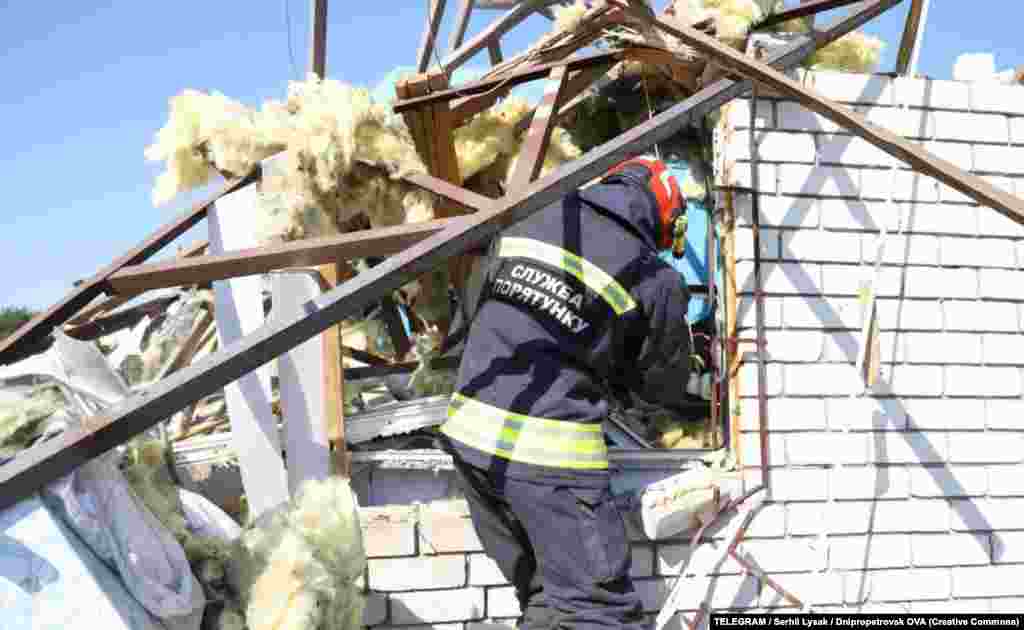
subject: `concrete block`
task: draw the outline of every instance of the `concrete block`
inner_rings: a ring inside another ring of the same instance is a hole
[[[777,303],[781,304],[783,318],[786,326],[790,328],[835,329],[845,329],[858,330],[861,325],[858,300],[847,298],[823,298],[806,296],[781,298]]]
[[[916,235],[906,236],[889,234],[884,241],[884,250],[881,254],[883,264],[908,265],[939,265],[939,238],[931,235]],[[862,241],[863,258],[865,262],[873,264],[879,255],[878,248],[882,239],[880,235],[870,234],[864,234]]]
[[[894,161],[889,154],[867,141],[858,137],[842,134],[818,136],[817,151],[818,163],[851,166],[863,166],[876,167],[890,164]],[[805,155],[801,146],[795,157],[786,162],[803,162],[808,160],[798,159]],[[810,161],[815,162],[813,153]]]
[[[950,597],[952,587],[949,569],[899,569],[870,572],[870,590],[872,600],[881,602],[896,600],[941,599]]]
[[[914,534],[911,538],[912,559],[915,567],[934,567],[984,565],[990,563],[990,552],[988,536],[971,534]]]
[[[944,500],[913,500],[911,501],[886,501],[854,503],[841,503],[837,504],[849,508],[848,512],[841,511],[836,518],[849,517],[853,524],[851,528],[863,529],[867,527],[868,531],[881,532],[948,532],[950,520],[950,505]]]
[[[943,266],[960,267],[984,267],[1007,268],[1015,269],[1017,266],[1015,242],[1009,239],[993,238],[966,238],[947,236],[942,238],[941,250],[942,262]]]
[[[439,556],[423,556],[411,558],[392,558],[372,559],[368,560],[369,589],[381,592],[436,588],[452,588],[465,586],[467,577],[466,558],[463,554]]]
[[[953,142],[926,142],[923,146],[928,151],[936,156],[953,164],[964,171],[971,171],[974,167],[974,155],[972,145],[963,143]]]
[[[736,99],[726,106],[729,121],[734,129],[745,129],[750,127],[750,115],[751,101],[747,99]],[[759,128],[774,127],[774,101],[763,99],[758,99],[754,127]]]
[[[996,112],[1020,115],[1024,115],[1024,89],[1016,85],[1007,85],[994,82],[971,82],[970,86],[971,98],[971,109],[976,112]]]
[[[869,121],[905,138],[916,139],[931,139],[934,135],[933,112],[927,110],[880,107],[867,107],[864,111],[865,116]],[[873,165],[889,165],[893,159],[883,153]]]
[[[950,600],[930,601],[910,602],[910,609],[911,613],[916,614],[939,615],[958,614],[977,614],[990,612],[989,604],[989,600],[985,599],[968,599],[964,600]]]
[[[935,111],[932,115],[934,123],[934,139],[939,140],[952,140],[979,143],[999,143],[1004,144],[1009,141],[1009,124],[1006,116],[995,114],[978,114],[959,112]]]
[[[1008,465],[993,465],[987,466],[988,480],[988,494],[992,497],[1024,497],[1024,485],[1020,481],[1024,472],[1024,466],[1016,464]]]
[[[482,546],[473,526],[467,507],[463,504],[445,504],[445,507],[436,507],[426,506],[421,510],[419,532],[421,553],[426,554],[459,553],[482,551]]]
[[[899,334],[901,352],[897,353],[897,359],[909,363],[940,364],[978,364],[982,360],[981,339],[977,334],[948,332],[942,333],[929,333],[905,332]]]
[[[990,606],[983,612],[1002,613],[1014,613],[1018,614],[1024,610],[1024,597],[1001,597],[981,600],[960,600],[963,601],[982,601]]]
[[[945,300],[941,308],[945,323],[946,331],[964,331],[977,332],[986,331],[1016,333],[1020,331],[1018,304],[1003,302],[987,302],[952,300]]]
[[[894,89],[894,103],[898,105],[904,105],[912,107],[924,107],[932,109],[946,109],[965,110],[969,109],[970,99],[969,83],[947,80],[935,80],[915,78],[900,78],[895,80]]]
[[[811,230],[797,230],[783,232],[781,242],[781,258],[806,262],[828,262],[859,263],[861,259],[861,238],[859,234],[847,232],[838,232]]]
[[[878,311],[878,319],[881,330],[885,331],[894,330],[939,330],[943,328],[943,313],[940,302],[933,299],[911,300],[881,299],[876,301],[876,307]]]
[[[842,130],[838,124],[825,117],[810,111],[795,101],[779,101],[777,105],[777,128],[781,130],[793,131],[834,133]]]
[[[819,221],[819,200],[805,197],[780,197],[764,195],[760,195],[758,202],[758,217],[761,226],[793,228],[817,228]],[[753,204],[751,195],[737,193],[734,200],[737,226],[742,227],[748,227],[753,225]]]
[[[832,574],[804,573],[782,576],[777,580],[785,589],[801,598],[805,603],[815,606],[816,612],[824,605],[841,603],[844,593],[843,575]],[[761,592],[760,605],[764,607],[788,605],[785,601],[780,599],[774,589],[766,585]],[[783,610],[773,610],[772,613],[781,613]]]
[[[742,366],[740,370],[740,381],[742,388],[741,396],[757,396],[759,383],[757,365],[752,363],[747,363]],[[765,396],[780,396],[783,392],[783,370],[781,365],[777,364],[770,364],[766,366]]]
[[[881,464],[909,464],[942,463],[947,461],[948,450],[946,433],[937,431],[927,432],[919,432],[915,431],[900,433],[893,432],[877,433],[873,434],[874,462]]]
[[[724,179],[718,185],[750,189],[754,188],[752,177],[752,171],[750,162],[739,162],[732,165]],[[758,172],[758,183],[757,190],[762,193],[775,193],[777,189],[777,166],[772,164],[760,164]]]
[[[900,400],[893,398],[833,398],[826,401],[829,428],[833,430],[874,431],[902,431],[906,429],[907,419],[903,404]]]
[[[1017,430],[1024,429],[1024,400],[1016,399],[987,399],[986,404],[986,425],[988,429]]]
[[[761,466],[761,450],[759,432],[745,432],[740,435],[739,451],[741,460],[744,466]],[[777,434],[770,435],[769,444],[769,463],[773,466],[781,466],[785,464],[786,458],[785,442],[787,438],[784,434]]]
[[[979,398],[945,399],[914,398],[903,401],[907,412],[910,428],[916,430],[966,430],[983,429],[985,421],[985,401]]]
[[[949,443],[949,462],[954,463],[974,463],[1007,464],[1024,462],[1024,433],[992,432],[985,433],[962,433],[950,434]]]
[[[863,433],[801,433],[786,436],[786,447],[787,461],[789,465],[833,464],[838,462],[844,464],[862,464],[867,462],[869,450],[868,435]]]
[[[856,331],[826,332],[824,339],[824,349],[821,361],[853,364],[856,360],[860,345],[860,334]],[[885,363],[892,362],[894,354],[892,333],[882,333],[880,344],[880,360]]]
[[[995,563],[1024,563],[1024,532],[993,532],[991,536],[992,554],[992,561]]]
[[[806,165],[802,164],[780,164],[778,168],[778,193],[785,194],[811,195],[821,197],[859,197],[862,186],[861,179],[861,173],[860,169],[838,167]]]
[[[987,299],[1024,300],[1024,271],[992,269],[980,269],[980,287],[981,297]]]
[[[869,281],[873,276],[872,269],[858,265],[829,265],[822,265],[823,291],[829,295],[858,295],[862,283]],[[888,277],[893,275],[894,269],[882,268],[879,274],[879,283],[876,287],[876,292],[880,290],[880,285],[891,282]]]
[[[737,261],[754,260],[754,233],[752,228],[736,228],[734,254]],[[763,228],[760,231],[760,255],[762,260],[769,260],[778,259],[780,250],[779,241],[781,237],[778,230]]]
[[[942,268],[926,267],[913,267],[905,269],[905,293],[906,297],[957,299],[972,299],[978,296],[978,271],[973,269]]]
[[[911,492],[914,497],[927,498],[945,498],[983,496],[988,492],[988,477],[986,469],[980,466],[950,465],[935,465],[931,466],[911,466],[907,468],[910,480]]]
[[[984,396],[1005,397],[1021,395],[1021,379],[1020,369],[1013,367],[992,367],[946,366],[945,391],[946,396]]]
[[[1011,133],[1011,143],[1019,145],[1024,144],[1024,117],[1010,117]]]
[[[1000,597],[1004,596],[1017,597],[1024,596],[1024,565],[1004,565],[985,567],[968,567],[956,568],[952,569],[953,593],[955,597]]]
[[[1005,334],[985,333],[982,338],[984,361],[986,365],[1024,365],[1024,337],[1020,334]]]
[[[361,523],[366,554],[368,558],[399,556],[411,556],[416,554],[416,539],[415,535],[416,521],[415,509],[409,506],[389,506],[385,507],[365,507],[360,509]]]
[[[879,534],[868,537],[860,536],[840,536],[828,538],[829,565],[832,570],[857,570],[902,568],[910,566],[910,536],[905,534]]]
[[[832,469],[830,485],[833,498],[839,500],[902,499],[909,498],[909,478],[905,468],[892,466],[859,466],[855,467],[844,466]]]
[[[1021,528],[1021,511],[1024,507],[1024,499],[1018,498],[1002,498],[991,497],[975,499],[955,499],[950,502],[953,514],[952,525],[953,531],[978,531],[978,532]]]
[[[927,233],[972,236],[978,235],[978,208],[968,206],[945,204],[907,204],[903,206],[907,232],[914,233]]]
[[[811,73],[809,79],[815,90],[838,102],[875,105],[893,105],[893,83],[891,79],[880,75],[862,74],[854,74],[832,71],[816,71]]]
[[[936,180],[916,172],[907,170],[897,170],[894,175],[889,169],[864,169],[861,173],[861,180],[860,195],[863,199],[882,200],[890,200],[901,202],[934,203],[939,201],[939,184]]]
[[[882,365],[881,370],[881,376],[879,381],[871,390],[875,395],[884,396],[940,396],[943,392],[943,368],[939,366],[907,365]]]
[[[763,162],[807,163],[812,165],[816,160],[816,146],[814,137],[808,134],[771,131],[756,131],[753,138],[756,145],[756,161]],[[731,137],[727,155],[739,161],[752,161],[750,142],[750,131],[737,131]]]
[[[767,293],[792,294],[820,294],[822,287],[820,269],[817,264],[779,263],[770,262],[761,265],[761,278],[763,291]],[[741,261],[736,263],[736,279],[739,293],[753,294],[755,286],[754,266],[752,261]]]
[[[1024,153],[1020,147],[1014,147],[999,145],[975,145],[974,150],[974,171],[989,174],[1008,174],[1019,175],[1024,174],[1024,165],[1022,161]]]
[[[977,209],[979,218],[978,225],[979,234],[982,236],[1019,238],[1024,237],[1024,227],[996,211],[986,207],[980,207]],[[1008,180],[1003,179],[1004,186]]]
[[[805,398],[774,398],[766,400],[770,430],[775,431],[817,431],[824,430],[827,424],[826,419],[825,401],[821,399]],[[741,400],[741,426],[744,431],[758,431],[760,414],[757,398],[746,398]]]
[[[481,553],[468,554],[469,585],[477,586],[506,585],[507,581],[496,563],[488,555]]]
[[[851,394],[861,389],[861,385],[854,369],[845,365],[809,365],[786,365],[785,370],[785,387],[787,395],[796,396],[822,396],[831,395],[838,396]]]
[[[738,327],[742,329],[752,329],[756,328],[756,310],[752,297],[741,297],[738,302],[736,317]],[[767,328],[778,328],[782,326],[782,302],[783,298],[766,298],[764,306],[764,326]]]
[[[822,226],[827,229],[869,231],[879,231],[882,226],[894,233],[899,227],[902,209],[899,203],[892,207],[886,202],[867,202],[850,199],[822,199],[817,204],[821,217]]]
[[[486,603],[487,605],[486,616],[490,618],[501,617],[517,617],[521,615],[522,611],[515,593],[515,588],[511,586],[504,586],[500,587],[491,587],[486,589]]]
[[[795,331],[784,331],[775,330],[766,332],[765,336],[767,345],[766,349],[769,360],[787,362],[813,362],[821,360],[823,348],[823,335],[818,331],[807,330]]]
[[[452,622],[484,619],[485,613],[484,588],[471,587],[462,589],[428,590],[394,593],[390,594],[391,622],[395,624],[412,624]]]
[[[771,574],[781,574],[817,570],[823,567],[826,561],[824,548],[817,548],[813,547],[814,539],[799,539],[779,540],[764,539],[744,541],[740,547],[741,556],[747,552],[761,568]]]

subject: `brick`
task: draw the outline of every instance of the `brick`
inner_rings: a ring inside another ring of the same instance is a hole
[[[993,299],[1024,300],[1024,272],[998,269],[980,269],[980,290],[982,298]]]
[[[879,382],[872,387],[873,394],[881,396],[937,396],[943,393],[943,368],[939,366],[911,365],[883,365],[880,370],[881,374]]]
[[[934,601],[911,602],[911,612],[914,614],[931,614],[935,615],[950,614],[971,614],[986,613],[990,611],[989,607],[989,603],[987,599],[969,599],[967,600],[956,600]]]
[[[986,426],[990,429],[1004,429],[1019,430],[1024,429],[1024,400],[1016,399],[1011,400],[989,399],[986,402]]]
[[[850,166],[877,166],[890,164],[893,159],[884,151],[864,139],[853,136],[839,134],[837,135],[825,135],[819,136],[817,148],[819,163],[826,164],[836,164]],[[801,162],[808,160],[798,159],[804,155],[802,146],[799,146],[796,158],[784,161],[793,162]]]
[[[906,296],[922,298],[926,297],[951,299],[955,298],[970,299],[977,297],[978,289],[978,271],[971,269],[944,269],[924,267],[913,267],[905,269],[905,282]]]
[[[814,89],[835,101],[849,103],[890,105],[893,101],[893,84],[890,78],[878,75],[854,74],[835,71],[814,71],[809,77]]]
[[[825,334],[823,360],[829,362],[855,363],[862,343],[859,331],[844,331]],[[884,363],[890,363],[895,359],[894,333],[885,332],[880,336],[880,360]]]
[[[861,433],[800,433],[786,436],[786,447],[787,461],[789,465],[833,464],[837,462],[845,464],[862,464],[868,461],[868,435]]]
[[[754,133],[754,140],[757,146],[757,161],[765,162],[816,163],[816,155],[817,149],[814,137],[807,134],[778,132],[773,131],[760,131]],[[737,160],[746,161],[751,161],[750,142],[750,135],[748,131],[734,133],[729,146],[729,155]]]
[[[949,435],[949,461],[955,463],[983,463],[998,464],[1021,463],[1024,459],[1024,433],[988,432],[986,433],[955,433]]]
[[[997,145],[975,145],[974,150],[974,171],[979,173],[1008,174],[1019,175],[1024,174],[1024,167],[1022,163],[1022,148]]]
[[[420,545],[421,553],[430,554],[471,552],[483,550],[466,507],[463,503],[448,509],[425,507],[420,514]]]
[[[938,265],[940,260],[939,238],[931,235],[916,235],[906,236],[889,234],[885,239],[881,260],[883,264],[914,265]],[[882,237],[870,234],[865,234],[862,243],[862,255],[865,262],[873,264],[878,256],[878,248]]]
[[[654,575],[654,570],[655,556],[653,547],[649,545],[633,545],[631,548],[631,564],[629,572],[631,577],[635,578],[642,577],[649,577]]]
[[[953,593],[955,597],[992,597],[1011,596],[1018,597],[1024,595],[1024,565],[1005,565],[1001,566],[953,568]]]
[[[1024,365],[1024,337],[1020,334],[999,334],[987,333],[981,338],[984,350],[984,362],[988,365]]]
[[[753,189],[752,171],[750,162],[740,162],[732,165],[724,179],[719,185],[724,186],[731,186],[741,188]],[[758,171],[758,185],[757,190],[763,193],[775,193],[777,189],[777,176],[776,166],[771,164],[760,164]]]
[[[873,278],[872,269],[866,266],[854,265],[821,265],[823,291],[830,295],[858,295],[862,285]],[[881,268],[879,276],[879,283],[876,287],[876,292],[881,292],[880,289],[885,289],[884,285],[894,283],[890,278],[898,277],[898,270],[891,268]]]
[[[906,228],[907,232],[974,236],[978,235],[978,209],[974,207],[945,204],[903,204]]]
[[[890,131],[906,138],[915,139],[931,139],[934,135],[933,113],[927,110],[879,107],[867,107],[864,112],[868,121],[883,127]],[[886,154],[882,154],[874,165],[888,165],[893,161]]]
[[[1021,529],[1021,509],[1024,509],[1024,499],[1018,498],[990,498],[979,499],[955,499],[951,501],[953,517],[953,530],[958,531],[989,531],[1007,529]]]
[[[819,223],[819,200],[811,198],[779,197],[759,195],[758,218],[761,226],[768,226],[794,228],[817,228]],[[735,202],[737,225],[741,227],[748,227],[753,225],[753,211],[752,196],[748,194],[737,194]]]
[[[750,113],[751,101],[747,99],[737,99],[728,105],[727,113],[731,125],[736,129],[740,129],[749,128],[750,122]],[[770,127],[774,126],[774,102],[769,100],[759,99],[757,103],[757,112],[755,118],[755,127],[758,128]]]
[[[739,328],[744,329],[752,329],[756,327],[756,310],[754,306],[753,298],[748,297],[739,298],[736,317]],[[782,298],[766,298],[764,306],[764,324],[766,328],[777,328],[782,326]]]
[[[764,540],[744,541],[740,548],[741,555],[748,554],[764,570],[771,574],[799,572],[815,570],[825,567],[826,557],[823,549],[816,549],[811,546],[813,539],[800,539],[778,540],[762,539]]]
[[[926,599],[937,599],[948,598],[951,593],[951,579],[949,571],[944,569],[895,569],[870,572],[870,589],[872,600],[877,601]],[[851,583],[847,582],[848,590]]]
[[[387,621],[388,612],[387,608],[388,604],[387,595],[379,593],[369,592],[366,595],[362,619],[363,626],[373,626],[381,624]]]
[[[704,576],[713,571],[717,574],[737,574],[741,573],[741,568],[732,558],[727,558],[721,567],[715,570],[715,565],[721,558],[723,551],[722,543],[713,544],[706,542],[693,547],[687,544],[664,544],[658,545],[655,555],[655,574],[661,576],[678,576],[682,571],[685,576]]]
[[[909,497],[909,481],[906,469],[902,467],[886,466],[846,467],[832,469],[830,485],[833,498],[838,500],[903,499]]]
[[[769,359],[773,361],[794,362],[813,362],[821,360],[823,349],[823,335],[818,331],[805,330],[799,331],[790,331],[768,331],[765,335],[767,344],[766,348]]]
[[[985,467],[960,465],[952,466],[944,465],[940,466],[912,466],[908,467],[912,495],[921,498],[942,498],[982,496],[988,492],[988,476]]]
[[[811,195],[823,197],[859,197],[861,188],[861,171],[857,169],[797,164],[783,164],[778,166],[778,192],[782,194],[790,194]]]
[[[977,332],[984,331],[1007,332],[1019,332],[1020,326],[1018,319],[1018,305],[1004,302],[988,302],[947,300],[942,303],[942,310],[945,322],[945,329],[952,331],[966,331]]]
[[[942,265],[947,266],[978,267],[994,267],[1017,268],[1016,243],[1010,239],[943,237],[941,247]]]
[[[861,259],[861,240],[860,235],[847,232],[833,232],[813,230],[798,230],[782,232],[781,247],[781,258],[786,259],[804,261],[822,261],[859,263]]]
[[[1006,116],[994,114],[975,114],[959,112],[945,112],[939,111],[932,114],[934,125],[934,139],[939,140],[954,140],[978,143],[1007,143],[1009,139],[1009,126]]]
[[[1011,131],[1011,142],[1015,144],[1024,144],[1024,117],[1010,117]]]
[[[861,327],[859,302],[854,299],[807,297],[786,297],[781,299],[782,316],[786,326],[792,328],[858,329]]]
[[[970,99],[969,84],[963,82],[947,80],[935,80],[915,78],[898,78],[894,85],[894,104],[916,107],[927,107],[933,109],[948,109],[965,110],[969,109]]]
[[[476,553],[468,555],[469,584],[473,586],[496,585],[505,585],[507,581],[496,563],[488,555],[481,553]]]
[[[402,591],[429,588],[450,588],[466,586],[466,557],[460,554],[444,556],[426,556],[407,558],[370,559],[368,563],[369,575],[369,588],[376,591]]]
[[[782,130],[791,131],[818,132],[833,133],[842,129],[839,125],[827,118],[811,111],[796,102],[788,101],[780,101],[777,105],[777,127]]]
[[[991,535],[992,553],[992,561],[995,563],[1024,563],[1024,532],[995,532]]]
[[[754,260],[754,235],[752,229],[744,228],[737,228],[734,241],[735,245],[734,252],[736,260]],[[780,235],[777,230],[761,228],[760,233],[760,253],[762,260],[778,259],[780,250]]]
[[[865,169],[861,172],[860,191],[860,196],[865,199],[885,200],[892,199],[892,201],[933,203],[939,201],[939,186],[936,180],[916,172],[907,170],[897,170],[894,176],[890,169]]]
[[[897,359],[909,363],[942,364],[978,364],[982,360],[981,339],[977,334],[948,332],[942,333],[922,333],[910,332],[899,334],[900,350],[897,354]]]
[[[856,230],[865,231],[878,231],[883,226],[888,230],[895,232],[899,227],[901,212],[900,206],[893,208],[886,202],[867,202],[849,199],[822,199],[818,203],[822,227],[829,229]]]
[[[758,511],[748,528],[745,540],[750,540],[760,538],[779,538],[785,535],[786,529],[786,515],[785,506],[780,503],[766,503]],[[724,525],[719,527],[708,527],[708,534],[716,538],[720,538],[725,530]]]
[[[827,471],[823,469],[797,469],[793,470],[781,469],[773,469],[771,473],[772,495],[773,500],[782,501],[821,501],[827,499],[828,493],[827,485],[828,481]],[[753,470],[749,475],[752,483],[757,484],[760,477],[759,471]]]
[[[442,622],[450,622],[481,619],[485,617],[484,589],[475,587],[469,588],[441,590],[429,590],[394,593],[390,594],[391,622],[397,624],[416,624]]]
[[[742,366],[740,372],[740,382],[742,385],[742,396],[757,396],[759,383],[758,374],[758,367],[756,363],[747,363]],[[766,366],[765,396],[777,396],[782,394],[783,384],[783,377],[782,366],[777,364],[770,364]]]
[[[905,433],[890,432],[873,434],[874,455],[873,460],[878,463],[897,464],[941,463],[946,461],[948,451],[946,433],[934,431],[930,432],[910,431]]]
[[[990,558],[988,537],[971,534],[914,534],[911,538],[912,559],[915,566],[920,567],[930,567],[984,565],[989,563]]]
[[[985,425],[985,401],[981,399],[909,399],[903,402],[907,411],[910,428],[917,430],[958,430],[983,429]]]
[[[852,367],[844,365],[810,365],[785,365],[785,389],[787,395],[796,396],[847,395],[860,391],[861,385],[858,376]]]
[[[395,556],[410,556],[416,554],[416,540],[415,535],[416,517],[414,508],[405,506],[389,506],[385,508],[377,507],[365,507],[360,509],[360,515],[366,556],[369,558]]]
[[[859,536],[832,536],[828,537],[829,565],[832,570],[840,570],[901,568],[910,566],[910,536],[905,534],[880,534],[869,537]]]
[[[774,398],[766,400],[769,425],[772,431],[805,431],[824,430],[826,426],[826,416],[825,401],[821,399],[803,398]],[[741,426],[743,431],[756,431],[759,427],[759,407],[757,398],[746,398],[741,401]]]
[[[511,586],[505,587],[492,587],[487,589],[486,596],[486,602],[487,606],[486,613],[486,617],[519,617],[522,613],[518,599],[515,593],[515,588]]]
[[[761,269],[762,289],[767,293],[796,294],[816,294],[821,293],[821,276],[819,266],[814,264],[780,263],[769,262],[762,264]],[[752,262],[743,261],[736,263],[736,278],[740,293],[753,293],[755,285]]]
[[[1010,598],[992,598],[984,601],[989,604],[990,608],[985,610],[985,612],[1000,613],[1019,613],[1024,610],[1024,597],[1018,598],[1008,597]]]
[[[898,399],[890,398],[837,398],[826,401],[829,429],[835,430],[904,431],[907,424],[906,414],[902,403]]]
[[[740,450],[743,466],[761,466],[761,451],[759,434],[754,432],[747,432],[740,435]],[[786,437],[781,434],[773,434],[769,440],[769,461],[771,466],[783,466],[786,461],[785,443]]]
[[[1016,368],[1006,367],[991,367],[947,366],[946,371],[946,396],[1019,396],[1021,392],[1020,370]]]
[[[971,96],[971,109],[977,112],[997,112],[1024,115],[1024,90],[1016,85],[1006,85],[995,82],[971,82],[970,86]]]
[[[805,573],[781,576],[776,580],[781,586],[801,599],[805,604],[816,606],[841,603],[844,595],[844,583],[842,575],[834,574]],[[776,592],[770,587],[766,585],[761,591],[760,606],[774,606],[789,605],[784,601],[776,602]]]
[[[1008,237],[1019,238],[1024,237],[1024,226],[1019,225],[1011,219],[987,207],[978,207],[978,224],[979,234],[983,236],[1000,237]]]
[[[943,316],[940,301],[930,299],[920,300],[907,300],[881,299],[876,301],[877,315],[881,330],[940,330],[943,326]]]
[[[970,171],[974,168],[973,145],[954,142],[927,142],[923,144],[925,149],[939,158],[948,161],[964,171]]]
[[[1015,464],[1011,465],[992,465],[987,467],[988,477],[988,494],[992,497],[1019,497],[1024,496],[1024,484],[1020,483],[1024,472],[1024,466]]]

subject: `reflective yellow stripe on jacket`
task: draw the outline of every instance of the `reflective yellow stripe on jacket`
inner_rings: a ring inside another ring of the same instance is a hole
[[[444,434],[476,449],[516,462],[534,465],[582,470],[608,469],[607,449],[601,423],[581,423],[533,417],[513,413],[456,393],[452,398],[448,411],[448,419],[441,429]]]
[[[636,304],[629,292],[610,275],[590,262],[566,250],[542,241],[519,237],[505,237],[500,239],[497,253],[499,257],[519,257],[535,260],[563,270],[571,274],[604,299],[618,316],[635,308]]]

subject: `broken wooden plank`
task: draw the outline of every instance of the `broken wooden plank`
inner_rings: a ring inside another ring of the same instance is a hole
[[[150,300],[143,303],[104,317],[96,319],[81,325],[67,328],[64,331],[68,336],[82,341],[93,340],[133,326],[146,317],[155,317],[164,312],[170,305],[178,300],[179,296],[170,296]]]
[[[550,76],[540,103],[536,109],[529,130],[521,148],[514,171],[509,179],[508,190],[513,191],[521,189],[536,179],[540,173],[556,119],[556,114],[561,103],[568,73],[565,66],[552,68]]]
[[[13,505],[42,486],[74,470],[78,465],[128,440],[187,405],[210,394],[351,315],[363,312],[365,308],[454,255],[479,245],[507,226],[519,222],[599,175],[626,158],[640,154],[684,128],[692,119],[701,117],[751,89],[751,83],[723,79],[530,185],[527,189],[496,202],[434,178],[418,176],[423,187],[475,208],[476,214],[386,260],[306,305],[302,316],[271,323],[108,410],[104,415],[87,419],[81,428],[70,430],[32,448],[0,467],[0,510]],[[900,0],[876,0],[814,37],[802,37],[769,55],[768,63],[787,69],[800,64],[815,48],[815,41],[830,41],[854,29],[894,5]]]
[[[208,255],[185,259],[131,266],[112,275],[108,281],[112,292],[132,294],[153,289],[198,284],[267,272],[291,267],[323,265],[338,260],[348,260],[396,253],[429,236],[439,232],[449,225],[450,220],[431,221],[355,232],[332,236],[227,252],[219,255]]]
[[[990,207],[1019,224],[1024,224],[1024,200],[1007,193],[978,176],[969,173],[949,162],[939,158],[920,146],[888,130],[867,121],[865,117],[832,101],[763,63],[749,58],[731,48],[691,28],[676,28],[660,20],[653,20],[660,28],[701,52],[714,58],[715,62],[737,73],[751,78],[780,93],[796,100],[809,109],[839,124],[889,154],[903,161],[922,174],[932,177],[966,195],[982,205]],[[625,0],[608,0],[625,7]]]
[[[447,0],[430,0],[430,9],[425,29],[417,57],[417,71],[421,73],[425,72],[430,64],[430,58],[434,54],[436,41],[440,25],[446,5]]]
[[[106,290],[108,278],[123,268],[143,262],[206,217],[208,210],[216,200],[257,180],[259,176],[257,170],[241,178],[226,183],[223,188],[209,199],[199,202],[178,218],[162,227],[133,249],[115,260],[85,283],[73,291],[59,303],[34,317],[8,338],[0,342],[0,365],[12,363],[24,355],[29,347],[42,340],[55,328],[63,324]]]

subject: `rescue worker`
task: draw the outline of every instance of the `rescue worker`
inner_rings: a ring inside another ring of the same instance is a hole
[[[611,493],[607,450],[602,428],[609,406],[609,391],[629,390],[645,401],[671,408],[685,401],[691,343],[686,317],[689,296],[679,274],[657,256],[671,245],[675,221],[686,211],[679,185],[658,159],[638,157],[618,165],[597,183],[570,194],[501,233],[492,243],[485,287],[466,339],[454,394],[442,432],[442,447],[452,454],[477,533],[486,552],[515,587],[524,616],[521,628],[644,628],[640,598],[629,577],[630,547],[622,514]]]

